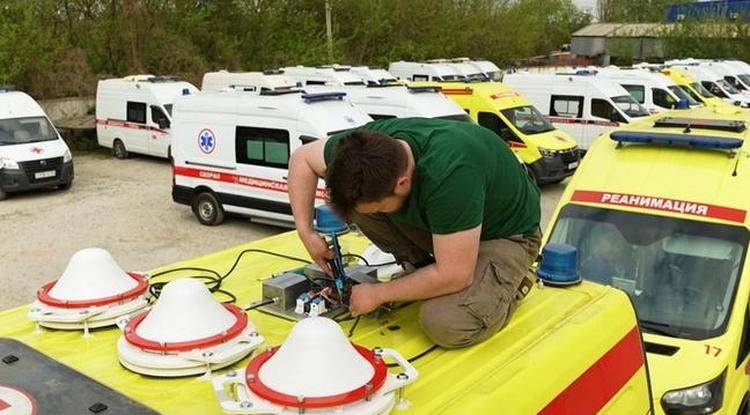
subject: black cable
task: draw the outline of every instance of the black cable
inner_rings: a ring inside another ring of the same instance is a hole
[[[346,253],[348,254],[341,254],[342,258],[352,257],[361,260],[365,265],[370,266],[371,266],[369,262],[364,256],[356,254],[350,253]]]
[[[248,307],[244,308],[245,311],[248,311],[253,310],[260,307],[271,304],[276,302],[276,299],[269,299],[261,301],[255,302],[248,306]]]
[[[429,354],[435,350],[439,348],[439,346],[433,344],[432,346],[416,355],[412,357],[407,359],[408,363],[412,363],[420,359]],[[395,367],[399,367],[399,364],[395,363],[391,363],[386,365],[390,368]]]
[[[350,253],[346,253],[348,254],[342,254],[343,258],[347,257],[351,257],[356,258],[362,261],[365,265],[373,267],[379,267],[396,264],[397,262],[396,260],[377,264],[371,264],[364,256],[356,254]]]
[[[357,316],[354,323],[353,324],[349,331],[348,336],[348,337],[352,337],[356,328],[360,321],[361,317],[362,316]]]
[[[243,256],[248,253],[260,253],[273,256],[300,262],[307,264],[313,263],[306,259],[262,249],[248,249],[240,252],[227,272],[223,275],[212,269],[197,267],[180,267],[166,270],[155,273],[150,276],[150,280],[166,275],[180,272],[189,271],[209,274],[207,275],[188,275],[187,278],[193,278],[203,280],[205,284],[211,293],[218,293],[229,297],[229,302],[236,302],[237,298],[233,293],[221,289],[222,282],[231,275],[235,270]],[[158,299],[164,286],[168,283],[166,282],[150,282],[149,292],[153,298]],[[312,279],[309,280],[317,285],[321,285]]]

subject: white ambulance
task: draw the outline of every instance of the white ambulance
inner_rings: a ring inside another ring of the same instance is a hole
[[[601,78],[587,71],[583,71],[571,74],[533,74],[522,72],[505,75],[502,82],[513,88],[533,103],[536,108],[550,120],[555,127],[572,135],[578,143],[580,148],[586,150],[599,135],[637,118],[649,116],[649,111],[633,99],[627,90],[614,81]]]
[[[489,80],[498,82],[501,81],[503,74],[499,67],[492,62],[487,60],[481,59],[455,58],[450,61],[453,62],[463,62],[467,63],[475,68],[480,72],[484,74]]]
[[[249,91],[254,91],[256,87],[260,90],[277,90],[294,88],[297,86],[293,80],[285,75],[282,71],[276,71],[272,70],[260,72],[230,72],[222,69],[221,71],[205,73],[202,80],[201,91],[208,92],[214,92],[231,87],[242,88]]]
[[[750,95],[744,94],[733,86],[721,75],[717,73],[711,68],[699,62],[683,63],[677,62],[670,66],[678,67],[697,80],[710,92],[715,95],[734,105],[745,107],[750,107]]]
[[[97,139],[100,146],[111,148],[114,156],[121,159],[127,158],[130,152],[167,158],[171,155],[170,127],[173,102],[179,96],[193,94],[198,91],[195,86],[176,77],[170,77],[147,75],[135,75],[122,78],[100,80],[97,87],[96,106]]]
[[[55,187],[66,191],[71,186],[74,178],[74,171],[72,157],[70,150],[37,102],[27,94],[4,87],[0,89],[0,200],[5,199],[8,193],[33,189]]]
[[[661,73],[638,69],[601,68],[595,76],[611,80],[621,85],[639,103],[648,109],[651,113],[655,113],[677,108],[686,108],[700,105],[668,78]]]
[[[302,66],[284,67],[279,70],[286,76],[296,80],[300,76],[310,76],[311,74],[315,76],[315,81],[310,81],[307,85],[323,85],[330,84],[346,86],[366,86],[367,82],[360,76],[352,72],[350,66],[338,65],[331,65],[329,66],[308,67]]]
[[[386,70],[378,67],[358,66],[354,66],[349,70],[354,74],[359,76],[369,85],[376,85],[393,83],[399,81],[396,77]]]
[[[388,71],[395,76],[402,80],[419,82],[424,81],[461,81],[465,79],[460,72],[446,64],[433,61],[421,62],[398,61],[390,63]]]
[[[251,216],[255,221],[290,226],[293,222],[287,189],[288,161],[291,153],[307,142],[326,138],[332,134],[360,126],[372,120],[366,113],[346,100],[344,92],[308,93],[300,89],[249,91],[239,87],[217,92],[207,92],[183,97],[175,102],[174,116],[173,183],[172,197],[175,202],[190,206],[201,224],[214,226],[222,223],[226,212]],[[325,195],[324,184],[320,182],[317,197],[318,202],[323,202]]]
[[[349,100],[355,105],[367,112],[369,116],[375,119],[414,117],[435,118],[471,122],[470,118],[462,108],[452,100],[441,93],[439,87],[430,86],[416,87],[406,86],[397,82],[382,82],[376,83],[368,82],[368,86],[345,84],[347,78],[343,78],[350,69],[325,69],[298,66],[294,68],[293,75],[285,70],[285,75],[301,85],[310,92],[327,92],[337,90],[345,91]]]

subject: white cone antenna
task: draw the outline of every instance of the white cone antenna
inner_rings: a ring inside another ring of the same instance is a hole
[[[419,376],[410,363],[394,350],[376,348],[371,350],[351,343],[335,321],[322,317],[311,317],[297,323],[283,344],[279,347],[268,350],[254,357],[243,371],[229,371],[226,375],[214,379],[214,389],[225,413],[232,414],[270,413],[288,415],[301,413],[308,410],[312,413],[334,413],[344,415],[375,415],[388,414],[398,401],[397,393]],[[385,358],[395,360],[403,372],[397,375],[388,372]]]
[[[50,297],[61,300],[76,301],[98,299],[114,296],[122,294],[138,286],[138,281],[129,276],[116,262],[109,252],[100,248],[88,248],[77,252],[72,256],[64,272],[48,293]]]
[[[350,391],[366,384],[373,376],[375,371],[372,364],[359,354],[347,338],[337,323],[328,318],[307,318],[295,325],[290,334],[274,355],[262,367],[259,372],[260,380],[270,388],[279,392],[296,396],[316,397],[336,395]],[[326,382],[320,382],[320,376],[324,372]]]
[[[173,281],[165,285],[156,304],[137,327],[136,332],[139,336],[147,340],[165,343],[185,342],[217,335],[231,328],[237,320],[236,316],[229,311],[218,302],[200,280],[186,278]]]
[[[72,256],[66,268],[58,280],[46,284],[37,292],[37,299],[32,305],[29,315],[30,319],[40,325],[51,328],[73,330],[83,329],[88,336],[88,329],[114,325],[118,319],[136,312],[147,306],[148,286],[147,276],[139,274],[125,272],[117,263],[110,253],[100,248],[88,248],[77,252]]]
[[[245,357],[264,341],[249,321],[244,310],[232,304],[223,304],[217,301],[202,282],[196,279],[185,278],[171,281],[165,285],[158,300],[152,309],[131,318],[124,326],[124,332],[118,343],[119,358],[123,366],[135,372],[153,376],[170,377],[207,373],[214,369],[225,367]]]

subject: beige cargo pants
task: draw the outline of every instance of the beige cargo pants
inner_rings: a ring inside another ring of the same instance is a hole
[[[538,231],[531,235],[520,235],[504,238],[484,241],[480,243],[478,257],[472,285],[460,292],[424,300],[420,310],[420,323],[425,333],[435,344],[447,348],[457,348],[469,346],[484,341],[506,325],[519,300],[526,295],[536,279],[530,268],[537,257],[542,236]],[[431,233],[400,222],[393,221],[383,214],[355,214],[352,219],[362,232],[383,251],[390,253],[401,263],[418,264],[428,262],[433,251]]]

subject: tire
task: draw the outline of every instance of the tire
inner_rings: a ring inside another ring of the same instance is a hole
[[[114,157],[118,159],[126,159],[130,156],[123,142],[119,139],[115,139],[113,143],[112,152]]]
[[[57,186],[57,189],[62,191],[66,191],[70,189],[72,186],[72,179],[71,181],[63,183],[63,184]]]
[[[200,223],[207,226],[215,226],[221,224],[225,218],[225,213],[222,204],[212,192],[204,191],[194,196],[192,205],[193,211]]]
[[[7,194],[1,187],[0,189],[0,200],[4,200],[7,196]]]

